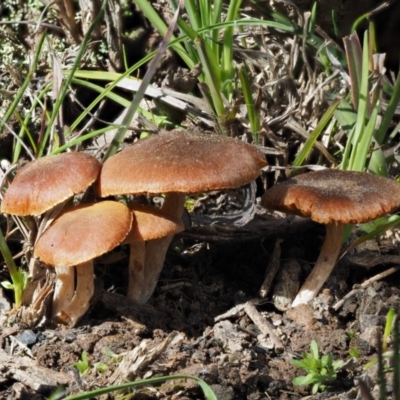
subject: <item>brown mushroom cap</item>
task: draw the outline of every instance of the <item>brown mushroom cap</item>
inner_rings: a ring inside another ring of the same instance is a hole
[[[103,165],[99,178],[97,188],[98,194],[103,197],[114,195],[133,193],[138,194],[146,193],[151,194],[174,192],[187,193],[225,189],[243,186],[256,178],[259,174],[261,167],[266,165],[265,156],[253,146],[232,138],[218,135],[194,134],[180,130],[176,130],[164,134],[154,135],[148,139],[144,139],[107,160]]]
[[[77,152],[72,152],[51,156],[47,156],[28,163],[19,170],[4,196],[1,206],[1,212],[16,215],[39,215],[74,195],[83,191],[95,181],[99,173],[101,166],[98,160],[88,154]]]
[[[77,206],[66,209],[50,226],[40,237],[36,244],[33,255],[45,263],[54,266],[74,266],[83,263],[101,255],[113,249],[124,240],[131,228],[133,215],[128,207],[121,203],[113,201],[105,201],[97,203],[90,203]]]
[[[344,224],[363,223],[385,215],[400,207],[400,185],[394,180],[361,172],[334,170],[332,168],[299,175],[275,186],[266,192],[262,198],[261,204],[268,208],[307,217],[319,223],[328,224],[334,222]]]
[[[132,228],[126,240],[129,241],[129,239],[146,241],[160,238],[178,233],[184,230],[183,222],[178,218],[170,215],[156,208],[136,203],[132,203],[127,206],[133,212],[135,217],[132,224]]]

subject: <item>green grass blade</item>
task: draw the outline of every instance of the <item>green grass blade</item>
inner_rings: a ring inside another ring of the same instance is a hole
[[[168,42],[170,41],[177,22],[180,10],[178,8],[173,18],[158,49],[158,50],[154,57],[151,61],[144,77],[123,119],[121,128],[119,127],[113,139],[104,156],[103,161],[116,153],[118,149],[140,103],[151,80],[156,72],[156,69],[160,62],[167,48]]]
[[[393,333],[394,331],[393,358],[393,382],[394,400],[400,400],[400,334],[399,319],[395,318],[394,328]]]
[[[383,116],[383,118],[379,128],[375,136],[376,139],[379,144],[383,144],[385,139],[386,134],[392,121],[394,115],[396,111],[396,108],[399,103],[400,97],[400,74],[398,74],[393,92],[393,93],[388,104],[388,106]]]
[[[301,150],[297,155],[293,163],[293,167],[298,167],[302,165],[315,145],[315,143],[324,129],[331,119],[335,111],[340,104],[340,100],[335,100],[328,108],[324,114],[321,118],[316,127],[310,136]]]
[[[224,93],[230,103],[233,96],[233,90],[235,75],[235,64],[233,58],[233,45],[234,25],[226,28],[224,35],[222,55],[221,70],[221,77],[222,85],[224,88]],[[229,2],[228,12],[226,17],[226,21],[234,21],[237,16],[241,4],[241,0],[234,0]]]
[[[379,400],[385,400],[387,399],[386,392],[386,386],[385,371],[384,364],[382,347],[380,345],[381,339],[382,341],[381,334],[379,334],[378,341],[377,349],[378,357],[378,374],[379,396]]]
[[[317,3],[318,2],[314,1],[311,12],[311,16],[309,25],[308,29],[308,33],[313,34],[315,30],[316,23],[317,17]]]
[[[156,28],[160,35],[164,36],[168,30],[167,26],[152,6],[147,0],[135,0],[135,3],[154,27]],[[193,62],[188,55],[183,47],[177,42],[176,45],[172,45],[174,49],[190,69],[194,66]],[[171,37],[174,39],[174,36]]]
[[[194,42],[196,48],[201,62],[203,67],[203,71],[205,75],[206,79],[205,80],[207,84],[210,91],[211,96],[213,105],[217,116],[222,120],[225,114],[225,110],[221,92],[221,83],[219,70],[217,65],[215,65],[215,60],[209,56],[205,43],[201,36],[197,36]]]
[[[15,303],[15,307],[18,308],[20,307],[22,300],[23,283],[22,276],[14,261],[12,254],[8,246],[4,237],[1,228],[0,230],[0,251],[3,257],[8,269],[13,285],[14,297]]]
[[[98,396],[120,390],[128,389],[142,386],[143,385],[152,385],[164,383],[166,381],[177,379],[191,379],[196,381],[202,389],[206,399],[209,400],[218,400],[216,396],[210,387],[202,380],[194,376],[188,375],[172,375],[170,376],[160,377],[143,380],[117,385],[111,386],[104,388],[95,390],[88,392],[82,394],[69,396],[64,399],[67,400],[86,400]]]
[[[252,132],[255,144],[259,144],[259,139],[258,135],[260,130],[260,116],[255,106],[253,96],[252,97],[251,85],[248,77],[248,73],[245,65],[242,65],[239,69],[239,77],[240,79],[245,102]]]
[[[97,130],[91,131],[91,132],[78,137],[68,141],[67,143],[62,146],[58,147],[49,154],[53,155],[61,153],[74,146],[75,146],[79,145],[85,141],[101,135],[111,130],[117,129],[121,127],[121,125],[111,125]]]
[[[45,33],[41,35],[41,36],[37,45],[33,60],[30,68],[24,81],[22,85],[19,89],[13,101],[5,113],[4,118],[0,120],[0,132],[2,132],[6,123],[8,123],[9,119],[13,114],[21,100],[32,79],[33,76],[37,68],[43,44],[46,37]]]
[[[366,154],[362,153],[361,149],[365,149],[369,147],[374,130],[375,124],[367,133],[370,135],[365,134],[365,126],[369,105],[369,91],[368,86],[369,82],[368,78],[369,74],[368,41],[368,33],[365,31],[363,45],[363,59],[359,98],[357,110],[357,118],[353,138],[349,139],[347,145],[353,147],[350,155],[349,168],[350,170],[361,171],[365,170]],[[374,112],[377,110],[375,106]],[[376,112],[375,114],[374,114],[376,119]]]
[[[388,177],[387,162],[384,153],[382,149],[379,145],[375,138],[373,136],[371,143],[372,152],[368,166],[368,170],[377,175]]]
[[[383,217],[366,224],[361,224],[361,229],[367,232],[367,233],[352,243],[345,251],[342,256],[359,246],[361,244],[375,237],[380,235],[399,224],[400,224],[400,215],[393,215],[389,217]]]
[[[58,113],[62,105],[67,94],[75,71],[77,70],[81,60],[87,48],[92,37],[92,34],[97,25],[99,24],[105,10],[107,2],[107,0],[103,0],[99,11],[96,17],[93,21],[88,30],[81,44],[75,61],[65,81],[64,81],[59,94],[56,100],[53,111],[48,122],[48,126],[46,130],[44,135],[43,140],[38,150],[37,156],[39,157],[43,156],[54,123]]]
[[[354,147],[352,151],[354,156],[352,159],[351,170],[360,171],[364,171],[370,150],[370,147],[374,132],[379,111],[379,102],[377,102],[374,108],[370,118],[367,125],[360,133],[359,139]]]
[[[382,352],[386,352],[388,348],[388,340],[391,334],[393,326],[395,315],[395,309],[391,307],[387,313],[383,336],[382,339]]]
[[[201,22],[201,17],[199,13],[199,8],[196,1],[194,0],[186,0],[185,2],[185,6],[189,19],[192,28],[196,31],[200,29],[202,27]]]
[[[353,106],[356,111],[359,103],[359,97],[362,78],[362,71],[363,53],[359,39],[357,34],[353,33],[348,37],[343,38],[343,42],[344,44],[351,83],[351,94]]]

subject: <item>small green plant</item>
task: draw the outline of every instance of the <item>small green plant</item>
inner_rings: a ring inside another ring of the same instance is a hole
[[[88,357],[88,355],[86,351],[83,351],[81,355],[81,359],[78,361],[72,364],[72,367],[76,367],[79,372],[80,376],[83,376],[89,372],[91,367]]]
[[[349,349],[349,353],[350,357],[358,359],[362,356],[361,355],[359,349],[356,347],[354,347]]]
[[[337,372],[343,364],[343,360],[334,361],[331,353],[326,355],[320,356],[318,345],[313,339],[310,345],[310,353],[303,353],[301,361],[292,359],[291,363],[296,366],[305,370],[308,375],[296,377],[292,382],[295,386],[305,386],[312,385],[312,394],[315,394],[319,391],[325,391],[328,384],[336,380],[337,376]]]
[[[15,263],[11,253],[7,245],[1,229],[0,230],[0,252],[4,259],[10,274],[11,281],[6,281],[0,282],[1,285],[6,289],[14,291],[15,304],[15,308],[18,309],[22,302],[22,295],[23,291],[26,287],[28,274],[23,269],[17,267]]]

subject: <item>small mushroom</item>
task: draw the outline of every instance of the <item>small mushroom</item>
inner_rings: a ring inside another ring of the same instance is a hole
[[[156,135],[140,141],[107,160],[104,164],[98,179],[97,192],[102,197],[114,195],[131,194],[166,194],[162,210],[167,213],[178,218],[182,217],[186,194],[235,188],[247,184],[256,179],[260,172],[260,168],[266,165],[265,156],[255,147],[235,139],[219,135],[212,135],[196,133],[190,133],[180,130],[175,130],[168,133]],[[145,265],[146,271],[146,282],[143,287],[140,301],[144,302],[148,300],[154,291],[173,234],[163,239],[150,242],[146,247]]]
[[[84,191],[96,180],[101,168],[100,162],[89,154],[78,152],[72,152],[51,156],[46,156],[28,163],[19,170],[7,190],[1,203],[1,212],[17,216],[39,216],[43,214],[53,217],[52,211],[56,206],[61,207],[65,201],[77,194]],[[73,272],[68,267],[64,272],[59,268],[59,275],[65,275],[63,282],[70,281],[68,285],[63,289],[65,299],[67,298],[66,287],[73,288],[75,278]],[[37,232],[35,223],[33,219],[29,221],[33,243]],[[30,266],[30,278],[34,278],[36,273],[32,270],[33,262]],[[71,300],[74,292],[70,290],[69,296]],[[48,224],[42,224],[42,229]],[[59,285],[54,289],[59,291]]]
[[[13,215],[22,216],[36,216],[40,215],[66,200],[88,188],[96,179],[100,171],[101,165],[99,161],[93,157],[87,154],[79,152],[73,152],[50,156],[46,156],[28,163],[19,170],[6,192],[1,203],[1,212]]]
[[[141,304],[143,296],[142,291],[145,286],[147,271],[145,267],[145,248],[149,245],[149,241],[157,240],[162,242],[162,238],[181,232],[184,228],[182,221],[178,218],[170,215],[154,207],[139,204],[134,202],[128,205],[129,209],[133,212],[134,216],[131,230],[124,242],[130,244],[129,276],[127,297],[136,299]]]
[[[344,225],[349,224],[365,223],[392,212],[400,206],[400,185],[393,180],[363,172],[346,171],[327,169],[299,175],[273,187],[263,195],[261,203],[264,207],[305,217],[309,217],[314,221],[326,225],[326,237],[319,256],[311,273],[301,288],[293,302],[292,307],[306,303],[315,297],[331,273],[336,263],[342,246]]]
[[[73,327],[87,310],[94,291],[93,264],[93,259],[113,249],[123,241],[131,229],[133,214],[124,204],[113,201],[104,201],[97,203],[91,203],[80,205],[66,209],[53,222],[37,241],[33,255],[46,264],[55,267],[57,275],[56,288],[54,294],[52,308],[52,317],[62,322],[66,321]],[[71,300],[69,297],[71,281],[67,273],[73,273],[73,267],[77,268],[76,285],[72,289],[74,294]]]

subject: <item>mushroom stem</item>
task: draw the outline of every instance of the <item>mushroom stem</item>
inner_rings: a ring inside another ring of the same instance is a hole
[[[131,240],[129,244],[130,248],[129,269],[128,274],[129,272],[128,286],[127,297],[130,299],[134,299],[138,301],[142,298],[143,284],[145,280],[145,255],[146,243],[142,240]]]
[[[335,265],[342,247],[343,233],[343,224],[337,223],[331,223],[326,226],[326,237],[319,256],[310,274],[299,291],[292,304],[292,308],[300,304],[305,304],[316,296],[330,275]]]
[[[175,216],[181,219],[183,214],[186,195],[183,193],[176,193],[173,192],[166,195],[165,198],[162,208],[162,212],[163,211],[170,215]]]
[[[143,303],[147,302],[153,293],[157,284],[161,270],[162,270],[167,251],[174,236],[170,235],[163,238],[151,240],[146,243],[145,260],[145,273],[142,280],[136,283],[136,287],[140,286],[140,291],[137,293],[132,293],[132,298],[138,302]],[[181,218],[183,213],[185,200],[185,194],[181,193],[170,193],[166,195],[162,209],[165,212],[176,217]]]
[[[78,321],[87,311],[90,305],[90,301],[94,293],[94,270],[93,261],[91,260],[76,266],[77,277],[77,281],[75,293],[70,303],[62,308],[62,312],[66,317],[71,327],[75,326]]]
[[[75,285],[75,273],[74,268],[62,266],[57,268],[57,277],[54,290],[52,308],[52,315],[53,319],[59,319],[66,304],[70,303],[74,295]]]

